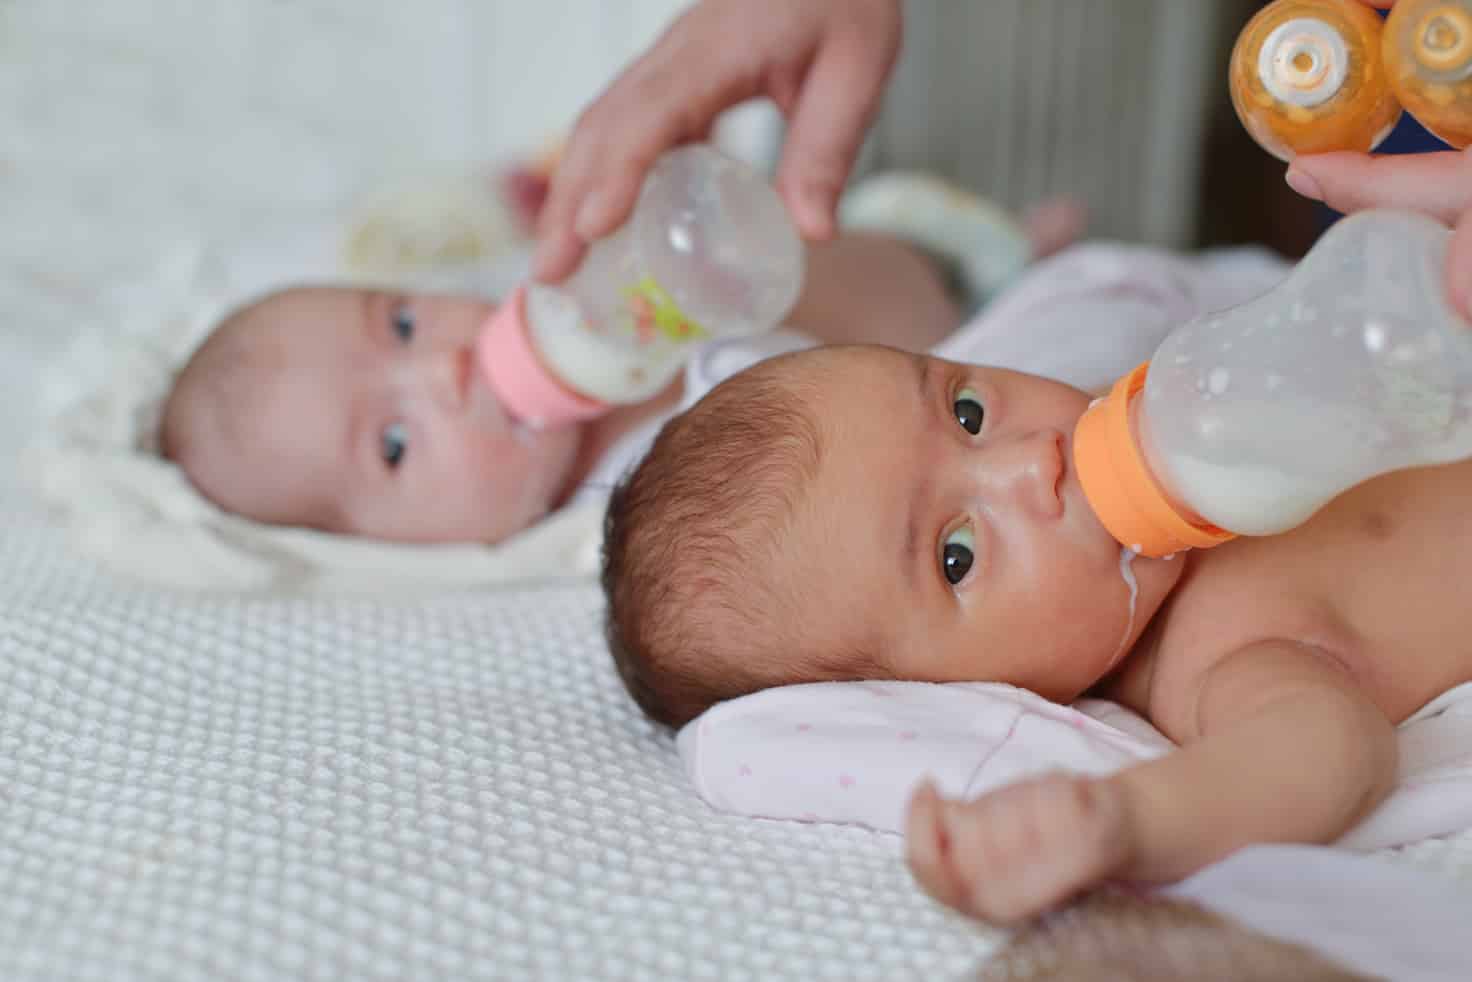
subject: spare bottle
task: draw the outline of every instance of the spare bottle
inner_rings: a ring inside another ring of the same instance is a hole
[[[1472,0],[1398,0],[1387,20],[1383,37],[1382,56],[1388,79],[1401,105],[1434,135],[1455,148],[1472,146]]]
[[[631,218],[616,232],[591,246],[578,272],[559,286],[525,283],[490,317],[477,342],[477,356],[485,375],[510,415],[531,426],[555,426],[600,415],[615,406],[640,402],[664,390],[685,364],[692,343],[715,337],[751,335],[775,328],[796,302],[803,279],[803,244],[775,190],[755,170],[706,145],[689,145],[663,154],[647,174]]]
[[[1368,152],[1387,137],[1403,113],[1382,63],[1382,21],[1375,11],[1359,0],[1277,0],[1257,13],[1240,33],[1230,58],[1229,85],[1233,105],[1243,125],[1261,147],[1284,161],[1301,154],[1341,151]]]
[[[1074,461],[1087,500],[1112,537],[1139,554],[1158,557],[1190,547],[1211,547],[1237,535],[1264,536],[1292,530],[1341,493],[1373,477],[1401,469],[1472,458],[1472,327],[1448,303],[1443,275],[1450,232],[1428,217],[1400,211],[1366,211],[1336,223],[1283,283],[1260,298],[1225,311],[1199,317],[1169,334],[1150,361],[1122,379],[1078,421]]]
[[[1371,151],[1388,136],[1405,110],[1442,141],[1460,149],[1472,144],[1472,0],[1399,0],[1384,21],[1362,0],[1277,0],[1260,10],[1239,34],[1230,61],[1229,80],[1232,102],[1242,123],[1260,146],[1284,161],[1296,155],[1338,151]]]

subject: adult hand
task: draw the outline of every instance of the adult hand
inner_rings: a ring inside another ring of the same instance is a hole
[[[1405,208],[1430,214],[1455,229],[1449,252],[1446,273],[1448,297],[1462,316],[1472,322],[1472,150],[1406,155],[1383,155],[1336,153],[1302,156],[1292,161],[1285,178],[1296,191],[1346,214],[1373,207]],[[1371,6],[1387,10],[1395,0],[1361,0]]]
[[[539,222],[540,241],[532,272],[540,280],[558,282],[575,269],[588,244],[616,229],[628,217],[647,169],[662,152],[681,143],[704,138],[720,112],[740,102],[762,96],[771,98],[790,123],[776,184],[799,230],[809,239],[828,239],[835,232],[835,206],[900,48],[902,14],[899,0],[704,0],[680,17],[650,50],[628,67],[579,118],[562,157]]]
[[[1460,152],[1451,151],[1410,155],[1373,155],[1350,153],[1336,153],[1299,157],[1291,164],[1286,175],[1288,183],[1301,194],[1346,213],[1377,207],[1401,208],[1425,212],[1455,229],[1450,245],[1445,276],[1449,299],[1462,316],[1472,322],[1472,149]]]

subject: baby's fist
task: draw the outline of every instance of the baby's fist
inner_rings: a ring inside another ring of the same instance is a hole
[[[906,832],[908,861],[920,885],[936,899],[965,914],[998,924],[1014,924],[1054,907],[1125,868],[1133,849],[1132,825],[1123,789],[1115,782],[1084,777],[1053,775],[1017,783],[967,803],[943,800],[930,783],[921,787],[911,801]]]

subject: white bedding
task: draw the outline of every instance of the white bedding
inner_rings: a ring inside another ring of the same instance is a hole
[[[599,594],[588,584],[410,600],[201,597],[127,585],[68,552],[65,539],[8,498],[0,543],[0,979],[537,978],[905,978],[960,969],[986,950],[993,937],[942,915],[913,889],[889,836],[715,815],[690,790],[668,737],[642,722],[620,690],[598,636]]]
[[[858,829],[717,815],[693,793],[670,738],[642,720],[620,688],[599,636],[600,597],[591,582],[381,598],[180,592],[117,577],[80,552],[19,487],[14,448],[33,424],[39,361],[64,346],[67,331],[100,308],[82,280],[35,279],[36,264],[0,263],[0,301],[13,328],[0,336],[5,464],[0,479],[0,977],[8,980],[241,978],[893,979],[951,977],[990,951],[999,935],[941,913],[915,889],[900,860],[896,838]],[[1395,855],[1433,870],[1472,879],[1472,835],[1425,843]]]
[[[851,829],[756,821],[713,813],[688,787],[671,738],[642,721],[623,693],[600,641],[601,597],[592,582],[371,599],[292,593],[179,592],[116,575],[82,552],[24,487],[16,450],[36,423],[40,372],[104,306],[82,277],[41,280],[0,251],[0,302],[11,326],[0,340],[0,872],[0,978],[14,981],[238,978],[897,979],[953,975],[988,951],[998,936],[942,914],[913,887],[891,838]]]

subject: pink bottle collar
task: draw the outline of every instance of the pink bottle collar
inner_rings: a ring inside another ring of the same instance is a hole
[[[526,288],[519,285],[508,299],[488,317],[476,340],[476,354],[480,369],[509,414],[535,428],[553,428],[587,420],[604,414],[612,408],[609,404],[580,395],[556,379],[542,362],[533,345],[526,318]]]

